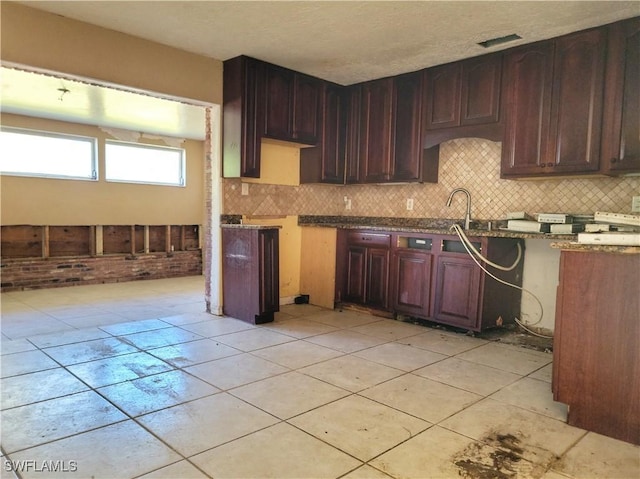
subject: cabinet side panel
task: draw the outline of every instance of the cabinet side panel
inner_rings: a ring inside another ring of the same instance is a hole
[[[243,93],[242,88],[243,82],[242,73],[242,58],[238,57],[224,62],[223,79],[224,83],[223,102],[223,176],[228,178],[241,176],[240,175],[242,136],[242,97]]]
[[[259,298],[258,281],[259,277],[256,239],[257,235],[257,230],[228,229],[222,228],[223,282],[223,311],[225,315],[253,323],[255,315],[259,313]]]
[[[554,347],[554,361],[558,360],[556,388],[558,399],[569,404],[568,424],[638,444],[640,440],[640,323],[638,315],[640,300],[637,289],[640,266],[640,255],[562,251],[561,285],[558,311],[563,315],[557,321],[556,327],[561,329],[561,333]]]

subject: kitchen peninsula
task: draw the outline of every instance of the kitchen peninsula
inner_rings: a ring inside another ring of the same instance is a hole
[[[554,335],[553,388],[554,400],[569,404],[568,424],[640,445],[640,293],[638,289],[640,278],[640,247],[624,247],[590,246],[561,242],[551,246],[561,249],[560,274]]]

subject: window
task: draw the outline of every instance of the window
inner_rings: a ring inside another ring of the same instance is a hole
[[[8,175],[93,180],[97,180],[96,143],[96,138],[3,127],[0,131],[0,173]]]
[[[184,150],[179,148],[162,147],[143,144],[107,141],[105,146],[106,180],[111,181],[141,183],[177,186],[185,186],[185,171]]]

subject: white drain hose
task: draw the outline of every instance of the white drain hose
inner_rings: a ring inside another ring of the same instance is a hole
[[[490,261],[486,258],[475,248],[462,229],[458,224],[453,224],[450,229],[455,231],[461,241],[463,246],[469,255],[480,268],[488,275],[492,278],[501,283],[527,293],[534,298],[540,309],[540,315],[537,321],[525,324],[516,317],[514,319],[517,324],[531,334],[544,338],[552,339],[552,336],[543,335],[531,330],[527,326],[534,326],[541,321],[544,313],[542,304],[538,297],[532,292],[520,286],[510,283],[499,278],[490,272],[476,259],[479,258],[485,263],[497,269],[504,271],[509,271],[514,269],[522,259],[522,248],[519,242],[517,245],[518,249],[518,254],[514,263],[508,267],[501,266]]]

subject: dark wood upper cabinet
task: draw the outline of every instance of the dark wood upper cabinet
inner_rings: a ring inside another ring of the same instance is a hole
[[[600,149],[602,126],[606,41],[606,29],[594,29],[521,48],[507,54],[506,61],[506,102],[505,135],[502,154],[502,177],[519,177],[594,173],[600,170]]]
[[[346,92],[343,86],[328,84],[323,85],[322,116],[320,131],[320,140],[317,147],[307,148],[302,148],[300,152],[301,162],[300,174],[302,183],[324,183],[343,184],[345,180],[345,144],[346,128],[345,124],[347,104]]]
[[[265,125],[264,136],[285,141],[294,141],[307,144],[317,144],[319,136],[322,81],[284,68],[268,65],[265,69]]]
[[[260,148],[261,136],[264,129],[264,63],[248,57],[242,56],[224,62],[223,79],[224,83],[223,100],[223,176],[228,177],[260,177]]]
[[[351,91],[351,111],[347,124],[347,183],[375,183],[425,181],[425,172],[432,173],[432,169],[423,166],[425,161],[432,158],[424,154],[422,146],[423,128],[423,72],[415,72],[361,84]],[[358,106],[360,114],[356,116],[355,111]]]
[[[223,77],[223,177],[260,177],[260,153],[262,137],[316,146],[320,141],[320,132],[324,116],[322,111],[324,84],[322,80],[245,56],[240,56],[224,62]]]
[[[292,131],[292,137],[299,142],[309,144],[316,144],[319,142],[322,117],[322,102],[323,86],[324,82],[316,78],[296,73],[294,77]]]
[[[349,184],[358,183],[360,180],[360,131],[361,115],[360,111],[361,105],[362,88],[361,85],[355,85],[347,88],[346,99],[346,112],[345,163],[346,161],[345,183]]]
[[[263,133],[266,136],[281,139],[289,139],[292,135],[293,90],[294,88],[294,72],[290,70],[270,65],[265,68],[265,129]]]
[[[461,67],[460,63],[453,63],[445,65],[431,68],[425,71],[426,81],[426,129],[432,129],[454,127],[460,125],[460,104],[461,92],[460,88],[461,72]]]
[[[425,78],[423,100],[425,105],[424,134],[423,147],[429,148],[451,139],[467,137],[478,137],[501,142],[503,130],[501,120],[502,61],[503,57],[502,53],[486,55],[423,70]]]
[[[500,118],[500,98],[502,74],[502,54],[497,55],[488,55],[461,62],[460,125],[473,125],[498,122]]]
[[[365,183],[376,183],[385,182],[391,180],[392,168],[391,162],[393,135],[392,122],[393,78],[385,78],[385,79],[368,82],[362,85],[360,117],[360,146],[359,157],[361,164],[361,181]]]
[[[599,170],[600,148],[602,124],[606,38],[606,29],[598,29],[563,37],[556,41],[551,105],[550,144],[547,166],[555,173],[595,172]]]
[[[609,27],[609,43],[606,72],[602,150],[602,169],[605,174],[615,175],[640,171],[640,93],[640,18],[635,18],[628,21],[615,24]]]
[[[640,47],[640,17],[433,68],[345,87],[247,57],[240,57],[224,62],[223,173],[227,177],[260,177],[260,145],[263,137],[305,145],[301,154],[301,183],[346,183],[437,182],[439,145],[454,138],[477,137],[502,142],[501,177],[509,179],[559,176],[636,174],[640,171]]]
[[[393,88],[393,144],[391,181],[418,181],[422,179],[423,170],[422,166],[423,150],[422,146],[423,126],[422,81],[423,77],[422,72],[415,72],[394,77]]]
[[[537,173],[546,165],[546,152],[550,118],[554,44],[549,41],[517,49],[507,54],[505,60],[505,91],[504,95],[506,104],[504,141],[502,147],[502,175],[523,175],[529,173]]]

